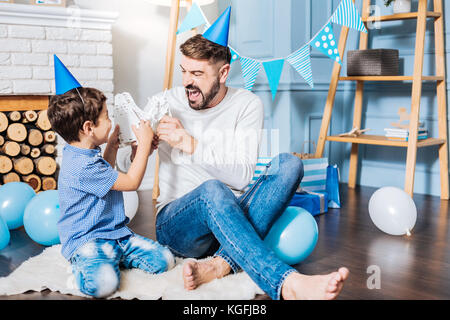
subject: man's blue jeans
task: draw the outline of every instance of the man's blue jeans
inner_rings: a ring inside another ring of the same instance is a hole
[[[156,233],[158,241],[169,248],[177,255],[184,257],[198,258],[213,254],[221,257],[228,262],[234,272],[242,268],[253,280],[265,292],[273,299],[280,299],[281,289],[283,282],[287,276],[295,270],[276,257],[272,250],[268,249],[262,241],[277,218],[284,212],[295,192],[303,176],[303,165],[300,159],[288,153],[283,153],[272,159],[265,171],[250,189],[237,199],[232,192],[225,184],[217,180],[208,180],[192,191],[178,199],[171,202],[162,209],[157,216],[156,223]]]

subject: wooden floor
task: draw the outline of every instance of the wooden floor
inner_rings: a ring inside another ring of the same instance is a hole
[[[360,187],[354,190],[349,190],[346,185],[341,185],[342,209],[330,209],[328,213],[316,217],[319,227],[319,238],[316,248],[310,257],[301,264],[296,266],[299,271],[306,274],[320,274],[329,272],[340,266],[346,266],[351,272],[339,299],[450,299],[450,242],[448,201],[442,201],[437,197],[415,195],[414,200],[417,206],[418,218],[411,237],[398,237],[385,234],[377,229],[371,221],[368,212],[368,201],[376,188]],[[10,245],[0,252],[0,277],[6,276],[28,258],[39,253],[45,248],[31,241],[22,229],[12,231]],[[154,220],[150,192],[140,192],[140,206],[137,214],[129,226],[137,233],[154,239]],[[11,297],[0,296],[0,300],[7,299],[83,299],[78,297],[51,292],[47,290],[42,293],[28,293]],[[380,289],[368,289],[367,282],[373,271],[368,273],[369,266],[377,266],[380,271]],[[257,299],[267,299],[267,296],[258,296]]]

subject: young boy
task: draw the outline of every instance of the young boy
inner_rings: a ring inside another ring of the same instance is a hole
[[[61,215],[58,226],[63,256],[70,261],[80,292],[95,297],[106,297],[118,290],[120,279],[119,267],[130,268],[139,268],[150,273],[161,273],[174,266],[174,258],[170,250],[156,242],[133,233],[126,226],[129,220],[125,215],[122,191],[130,191],[138,189],[144,174],[148,157],[156,147],[152,142],[154,134],[148,122],[142,120],[138,127],[132,127],[138,142],[137,152],[128,173],[124,174],[114,170],[118,145],[119,126],[116,127],[110,137],[111,121],[108,116],[105,96],[98,89],[78,87],[51,98],[48,111],[48,116],[53,128],[68,144],[64,147],[62,163],[59,174],[58,187]],[[103,157],[98,146],[107,143]]]

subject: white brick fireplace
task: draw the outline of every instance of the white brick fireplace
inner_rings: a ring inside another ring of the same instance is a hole
[[[57,55],[84,87],[94,87],[104,92],[108,99],[109,106],[113,103],[114,85],[112,34],[112,26],[118,17],[118,13],[89,10],[85,10],[73,7],[68,8],[39,6],[22,4],[0,4],[0,95],[53,95],[55,92],[53,62],[53,53]]]
[[[70,8],[46,7],[18,4],[0,4],[0,94],[17,95],[35,94],[40,95],[54,94],[53,54],[57,54],[83,86],[95,87],[105,92],[111,99],[114,91],[114,84],[112,36],[111,28],[117,17],[117,13]]]

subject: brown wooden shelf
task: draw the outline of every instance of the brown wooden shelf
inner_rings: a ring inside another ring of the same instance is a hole
[[[363,19],[364,22],[388,21],[405,20],[413,19],[417,19],[418,15],[418,12],[411,12],[409,13],[405,13],[389,15],[379,16],[371,16]],[[438,18],[442,15],[441,14],[437,12],[427,12],[427,17],[430,18]]]
[[[17,95],[0,95],[0,111],[16,111],[39,110],[43,110],[48,108],[49,100],[49,96]]]
[[[331,141],[349,143],[373,145],[389,146],[396,147],[408,147],[408,141],[391,140],[384,136],[376,135],[362,135],[358,137],[326,136],[326,140]],[[417,147],[424,147],[436,145],[441,145],[445,143],[445,139],[431,138],[422,140],[418,140]]]
[[[338,78],[341,81],[413,81],[414,77],[412,76],[343,76]],[[444,81],[446,77],[440,76],[422,76],[422,81]]]

